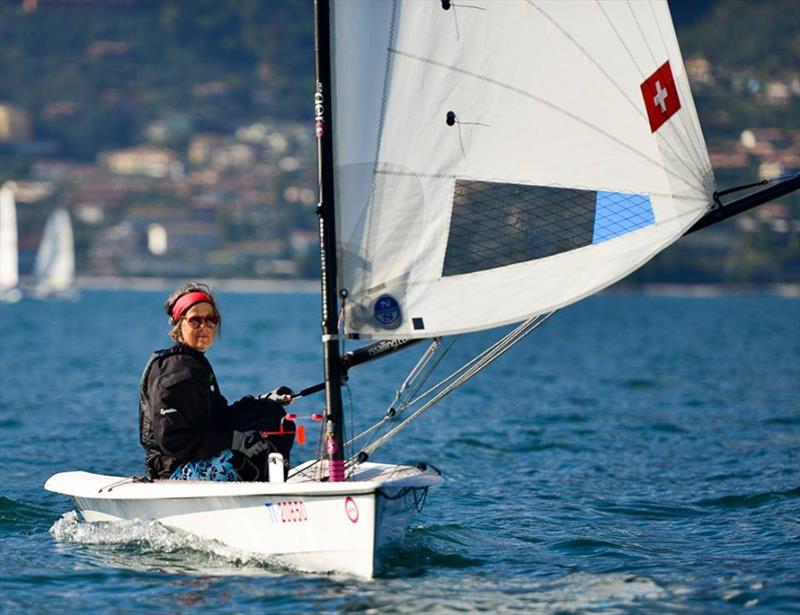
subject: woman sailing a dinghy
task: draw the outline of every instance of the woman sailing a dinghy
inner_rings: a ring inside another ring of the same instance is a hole
[[[221,316],[217,303],[206,284],[190,283],[173,292],[164,304],[171,326],[170,335],[176,343],[172,347],[154,352],[145,368],[140,383],[140,441],[146,452],[145,464],[149,478],[234,481],[266,479],[266,458],[269,452],[281,452],[287,468],[294,435],[271,435],[263,439],[259,431],[276,432],[283,425],[287,432],[294,432],[294,425],[287,420],[283,405],[291,402],[293,392],[285,386],[258,397],[247,396],[230,405],[221,393],[212,367],[204,353],[214,344],[221,323]]]

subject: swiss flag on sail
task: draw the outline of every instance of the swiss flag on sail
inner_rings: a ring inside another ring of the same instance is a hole
[[[651,129],[654,133],[659,127],[681,108],[677,89],[670,66],[668,60],[640,85]]]

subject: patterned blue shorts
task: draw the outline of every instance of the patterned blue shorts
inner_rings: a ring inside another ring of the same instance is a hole
[[[208,459],[197,459],[186,462],[178,466],[170,477],[170,479],[179,480],[198,480],[221,481],[239,481],[240,478],[233,465],[233,451],[229,449],[222,452],[216,456]]]

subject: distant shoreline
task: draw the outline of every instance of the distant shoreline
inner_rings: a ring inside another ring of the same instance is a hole
[[[658,296],[691,297],[699,298],[720,296],[766,294],[795,298],[800,298],[800,284],[675,284],[660,283],[636,285],[616,285],[604,290],[602,294],[640,294]],[[294,293],[315,294],[320,292],[320,283],[316,280],[273,280],[238,278],[218,279],[200,278],[216,291],[240,293]],[[77,276],[76,285],[80,290],[147,290],[168,292],[188,280],[165,278],[101,276]]]
[[[147,290],[168,292],[189,281],[199,281],[207,284],[215,291],[242,293],[320,293],[320,282],[315,280],[272,280],[237,278],[218,279],[208,278],[173,278],[99,276],[77,276],[76,281],[76,287],[82,290]]]
[[[740,296],[766,294],[792,298],[800,298],[800,284],[685,284],[651,283],[649,284],[613,286],[602,292],[606,294],[642,294],[655,296],[690,297],[698,298],[724,296]]]

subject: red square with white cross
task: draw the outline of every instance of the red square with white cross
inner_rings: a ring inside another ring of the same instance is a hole
[[[682,107],[669,62],[668,60],[640,85],[652,133],[654,132]]]

